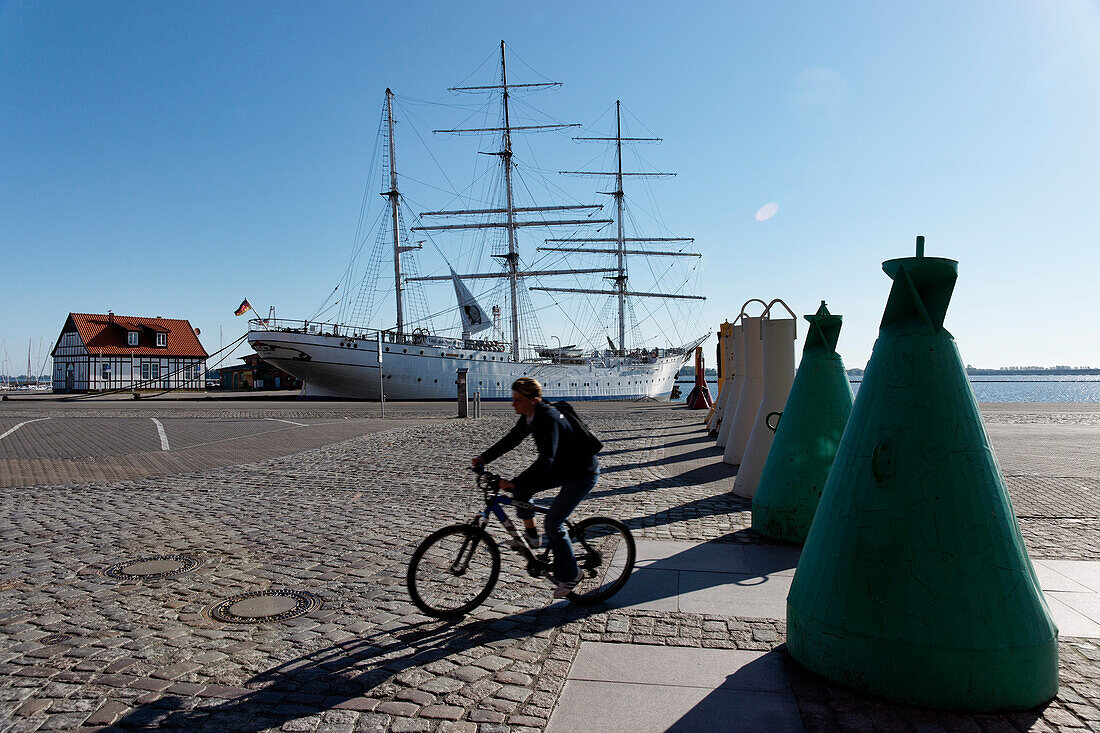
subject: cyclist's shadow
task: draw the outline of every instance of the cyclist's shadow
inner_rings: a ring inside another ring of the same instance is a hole
[[[400,687],[392,682],[393,678],[408,670],[462,655],[453,663],[457,666],[475,666],[465,652],[492,644],[492,654],[500,655],[513,647],[520,648],[538,633],[586,616],[588,610],[573,605],[557,604],[549,607],[485,619],[464,619],[453,622],[423,621],[392,631],[378,631],[364,638],[346,641],[318,650],[266,670],[246,682],[249,693],[208,706],[201,702],[204,698],[167,695],[133,710],[114,724],[120,727],[144,727],[252,731],[277,728],[292,720],[317,715],[378,692],[379,701],[393,695]],[[351,710],[370,709],[370,705],[350,705]],[[492,671],[485,667],[483,679],[491,679]]]

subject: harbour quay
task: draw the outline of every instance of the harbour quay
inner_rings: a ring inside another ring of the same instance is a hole
[[[472,517],[481,502],[467,465],[516,420],[506,404],[486,402],[480,419],[457,419],[454,403],[388,403],[384,419],[377,403],[258,400],[165,399],[7,400],[0,409],[0,731],[156,728],[187,730],[384,731],[767,730],[1097,730],[1100,716],[1100,404],[984,404],[980,407],[1030,556],[1059,632],[1060,684],[1056,699],[1035,709],[992,715],[962,715],[900,706],[850,693],[801,669],[785,652],[785,596],[798,561],[798,547],[766,540],[750,530],[750,501],[732,494],[736,468],[724,464],[697,411],[665,402],[584,403],[580,412],[604,443],[601,480],[573,516],[608,515],[626,522],[637,540],[638,562],[628,586],[604,606],[582,608],[550,599],[551,585],[526,576],[518,555],[503,550],[501,579],[484,605],[458,621],[436,621],[419,613],[405,590],[405,571],[413,549],[431,530]],[[520,471],[534,456],[527,444],[492,465],[506,477]]]

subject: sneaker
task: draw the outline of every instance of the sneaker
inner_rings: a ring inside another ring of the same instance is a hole
[[[523,541],[512,539],[508,540],[507,546],[513,550],[520,551],[524,549],[523,544],[525,544],[532,549],[539,549],[541,546],[541,538],[536,528],[526,528],[523,533]]]
[[[559,599],[567,597],[584,577],[583,571],[578,568],[577,576],[573,581],[559,582],[553,592],[553,599]]]

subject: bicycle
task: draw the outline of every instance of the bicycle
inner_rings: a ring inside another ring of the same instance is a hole
[[[549,548],[545,548],[537,554],[529,549],[502,507],[521,504],[500,491],[500,478],[480,465],[471,469],[477,474],[477,483],[483,494],[485,506],[470,522],[443,527],[425,538],[412,555],[405,583],[413,601],[424,614],[439,618],[461,617],[484,602],[497,582],[501,566],[499,545],[486,530],[490,517],[495,516],[513,538],[508,545],[526,559],[526,572],[533,577],[550,576],[552,564]],[[615,595],[626,583],[634,566],[636,551],[632,533],[622,522],[606,517],[588,517],[576,523],[564,522],[583,578],[567,597],[571,602],[582,605],[595,605]],[[547,514],[547,508],[531,504],[536,513]]]

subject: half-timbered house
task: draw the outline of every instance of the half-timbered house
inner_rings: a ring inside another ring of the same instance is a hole
[[[70,313],[53,350],[53,365],[52,385],[54,392],[91,392],[121,389],[189,389],[200,390],[205,388],[205,366],[208,355],[199,342],[196,331],[187,320],[156,317],[119,316],[109,312],[105,315]]]

